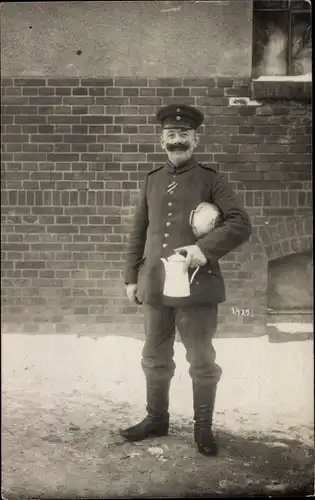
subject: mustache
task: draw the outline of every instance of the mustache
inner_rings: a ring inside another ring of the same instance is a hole
[[[170,144],[168,142],[166,145],[166,149],[171,152],[174,151],[180,150],[181,151],[185,151],[189,149],[189,145],[185,143],[174,143]]]

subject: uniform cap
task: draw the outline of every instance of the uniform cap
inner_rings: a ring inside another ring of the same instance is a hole
[[[156,115],[157,120],[161,125],[163,129],[177,128],[192,129],[196,129],[202,124],[204,119],[204,115],[196,108],[185,104],[172,104],[159,109]]]

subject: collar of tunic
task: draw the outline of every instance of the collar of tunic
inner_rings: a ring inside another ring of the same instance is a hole
[[[168,159],[166,165],[167,171],[171,174],[179,174],[192,168],[197,164],[196,160],[194,156],[192,156],[187,161],[182,164],[178,166],[174,166]]]

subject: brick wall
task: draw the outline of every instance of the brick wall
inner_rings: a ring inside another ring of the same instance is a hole
[[[268,259],[311,246],[311,110],[311,104],[295,101],[264,101],[261,106],[229,105],[229,97],[248,97],[249,81],[227,78],[197,79],[165,79],[13,78],[3,78],[2,85],[2,326],[7,331],[136,334],[142,332],[141,309],[130,305],[125,297],[122,279],[125,245],[131,216],[143,175],[166,159],[159,145],[159,130],[154,119],[157,107],[178,101],[198,106],[205,114],[205,124],[201,131],[201,145],[196,155],[198,159],[227,174],[232,185],[240,194],[253,221],[254,231],[251,242],[232,253],[221,264],[226,279],[228,299],[220,308],[221,324],[217,336],[265,334],[267,270]]]

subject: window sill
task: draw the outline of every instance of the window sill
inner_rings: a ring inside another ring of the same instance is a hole
[[[311,75],[303,75],[298,77],[290,76],[264,76],[256,78],[251,81],[250,89],[251,99],[259,100],[264,99],[287,99],[311,102],[312,90],[312,84]]]

